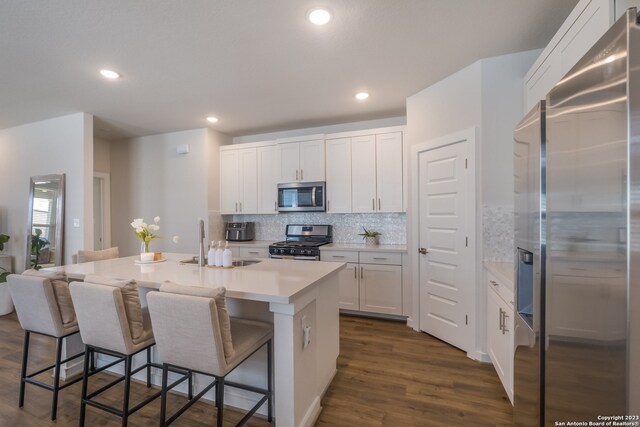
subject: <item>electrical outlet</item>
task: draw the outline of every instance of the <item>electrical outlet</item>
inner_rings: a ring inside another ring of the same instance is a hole
[[[74,218],[73,221],[73,227],[75,228],[79,228],[80,226],[80,219],[76,218]]]

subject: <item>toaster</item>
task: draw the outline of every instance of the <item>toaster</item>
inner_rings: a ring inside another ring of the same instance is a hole
[[[229,222],[225,224],[225,239],[228,241],[249,241],[254,240],[255,236],[255,222]]]

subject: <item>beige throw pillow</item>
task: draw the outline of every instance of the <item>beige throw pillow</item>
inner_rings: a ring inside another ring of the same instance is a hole
[[[86,275],[84,279],[84,283],[91,283],[108,286],[116,287],[120,288],[123,300],[128,323],[132,339],[137,340],[143,334],[143,317],[138,288],[135,281],[131,279],[116,279],[93,275]]]
[[[23,272],[22,275],[47,278],[51,283],[56,301],[63,325],[65,327],[75,322],[76,318],[75,312],[70,293],[67,279],[64,273],[30,269]]]
[[[210,298],[214,298],[215,302],[225,357],[228,360],[235,355],[232,340],[230,318],[226,303],[226,290],[224,287],[214,288],[205,288],[192,286],[180,285],[166,280],[165,283],[160,287],[160,291],[170,293]]]

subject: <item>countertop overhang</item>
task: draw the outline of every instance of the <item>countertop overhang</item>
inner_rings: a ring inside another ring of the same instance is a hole
[[[180,261],[192,258],[193,254],[164,253],[166,261],[150,264],[137,264],[138,256],[133,256],[101,261],[55,267],[48,270],[64,272],[70,280],[84,280],[85,275],[97,275],[115,278],[134,279],[143,287],[156,288],[167,280],[183,285],[211,288],[223,286],[227,289],[227,297],[272,303],[288,304],[327,277],[334,274],[346,266],[342,262],[322,262],[279,259],[260,259],[259,263],[247,266],[231,268],[221,268],[199,267],[194,264],[181,264]]]

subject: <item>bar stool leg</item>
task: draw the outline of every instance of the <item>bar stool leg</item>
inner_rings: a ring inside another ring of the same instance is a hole
[[[188,398],[190,401],[193,397],[193,371],[188,371]]]
[[[165,364],[163,364],[162,380],[161,395],[160,421],[160,427],[165,427],[166,413],[167,390],[168,384],[168,366]]]
[[[147,380],[146,378],[147,384],[147,388],[151,388],[151,347],[146,348],[147,364],[146,372]]]
[[[23,407],[24,403],[25,389],[25,381],[27,369],[28,357],[29,346],[30,336],[30,332],[25,330],[24,336],[23,351],[21,374],[20,390],[19,395],[19,407]]]
[[[95,352],[92,350],[90,353],[90,369],[92,372],[95,371],[96,368],[95,363]]]
[[[62,348],[63,338],[56,338],[56,355],[54,372],[53,393],[52,405],[51,414],[51,421],[55,420],[57,415],[57,407],[59,388],[59,384],[61,363]]]
[[[130,383],[131,375],[132,355],[128,355],[125,359],[125,374],[124,397],[123,406],[122,427],[127,427],[129,412]]]
[[[218,409],[217,412],[217,427],[223,427],[223,417],[224,395],[224,377],[217,378],[216,391],[216,404]]]
[[[267,347],[268,356],[267,354],[268,374],[268,382],[267,389],[269,393],[268,403],[268,422],[271,423],[273,419],[273,373],[272,360],[273,356],[272,354],[273,348],[272,340],[268,340]]]
[[[90,359],[90,355],[94,353],[92,349],[87,345],[85,345],[85,352],[83,364],[83,376],[81,396],[81,407],[79,425],[80,427],[84,427],[86,411],[86,403],[88,388],[88,383]]]

